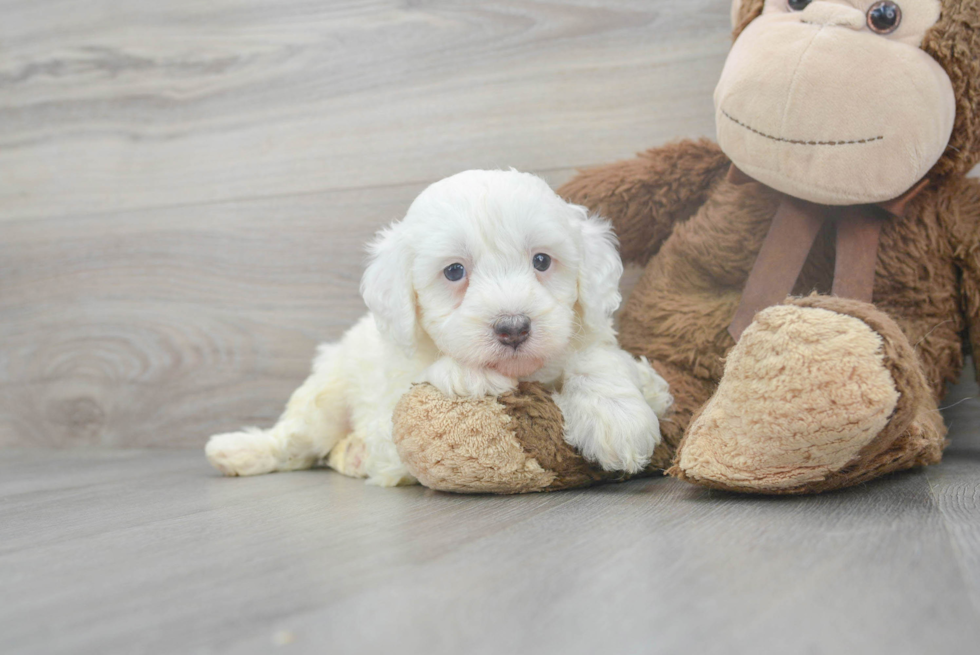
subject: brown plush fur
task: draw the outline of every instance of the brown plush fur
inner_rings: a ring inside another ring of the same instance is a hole
[[[962,178],[980,158],[980,4],[975,0],[944,0],[941,18],[926,36],[922,47],[949,73],[958,101],[954,133],[945,154],[930,172],[928,187],[912,201],[904,218],[888,220],[882,230],[873,293],[875,306],[829,297],[834,273],[834,227],[828,224],[818,236],[789,303],[858,319],[881,340],[880,358],[890,388],[899,394],[886,425],[843,466],[795,485],[779,486],[766,479],[733,480],[697,479],[697,472],[673,466],[671,474],[709,486],[759,493],[811,493],[853,485],[890,472],[940,461],[945,432],[937,404],[962,368],[965,345],[980,353],[980,182]],[[724,179],[730,162],[715,144],[705,140],[680,142],[647,151],[636,158],[583,172],[558,193],[611,219],[620,238],[623,259],[647,267],[619,317],[621,345],[636,355],[645,355],[670,384],[676,402],[671,415],[660,424],[664,440],[650,467],[666,469],[689,427],[718,388],[733,341],[727,330],[779,200],[775,191],[754,183],[735,185]],[[530,386],[500,399],[474,403],[444,399],[430,388],[418,386],[396,412],[396,437],[404,460],[424,484],[445,490],[515,492],[566,488],[622,478],[590,467],[561,440],[560,413],[543,390]],[[763,0],[743,0],[734,37],[762,12]]]
[[[562,188],[562,193],[602,215],[623,217],[622,231],[618,233],[623,260],[643,264],[658,251],[660,245],[672,231],[674,225],[687,219],[704,203],[714,182],[726,174],[730,162],[711,141],[703,139],[699,141],[667,145],[655,151],[640,154],[637,158],[582,172]],[[686,172],[683,177],[676,175],[678,169]]]
[[[858,483],[901,468],[938,462],[944,445],[945,430],[913,349],[894,321],[871,305],[859,301],[813,294],[807,298],[787,299],[785,304],[791,307],[825,310],[837,315],[855,318],[878,343],[877,361],[860,362],[853,352],[839,359],[839,368],[849,372],[846,378],[820,365],[807,371],[804,381],[816,380],[815,389],[830,388],[834,394],[829,416],[799,414],[799,399],[786,403],[793,423],[808,422],[820,431],[830,429],[830,425],[857,427],[856,423],[880,411],[871,395],[875,369],[890,382],[881,391],[898,400],[877,421],[887,420],[887,424],[871,431],[872,439],[847,462],[826,472],[819,457],[839,458],[845,449],[833,431],[822,452],[815,444],[795,466],[779,469],[776,475],[766,472],[772,465],[743,449],[727,464],[710,466],[715,475],[704,478],[676,464],[668,471],[671,475],[710,487],[764,493],[813,493]],[[765,406],[771,405],[772,397],[752,397],[752,387],[767,382],[756,378],[748,386],[735,389],[744,396],[734,404],[738,411],[747,411],[752,404],[759,405],[749,413],[766,423],[762,431],[770,429],[779,418],[766,415]],[[753,356],[745,352],[744,339],[738,350],[732,352],[726,364],[726,376],[737,360]],[[754,437],[765,456],[785,454],[786,443],[778,443],[782,434],[777,434],[777,447],[784,446],[782,453]],[[806,386],[789,379],[794,396],[800,394]],[[764,366],[778,360],[771,351],[759,362]],[[762,346],[784,347],[780,343],[763,340]],[[847,326],[847,336],[862,337]],[[817,316],[816,328],[823,327],[823,316]],[[800,342],[800,351],[806,353],[811,347]],[[682,450],[694,434],[685,436]],[[770,311],[760,316],[767,317],[775,312]],[[778,389],[772,388],[773,395],[778,396]],[[722,386],[717,395],[726,393]],[[851,391],[850,402],[844,401]],[[791,459],[796,462],[795,448]]]
[[[497,400],[510,418],[509,425],[525,452],[546,470],[555,472],[556,478],[544,490],[550,491],[623,479],[622,475],[606,472],[591,465],[563,440],[563,416],[547,391],[535,384],[522,384],[517,393],[506,394]]]
[[[933,179],[949,179],[966,175],[980,160],[980,114],[976,111],[980,104],[980,23],[980,4],[975,0],[943,0],[943,8],[940,20],[926,36],[922,48],[934,58],[946,71],[952,81],[957,102],[956,119],[952,136],[944,156],[936,165],[930,174]]]
[[[655,451],[651,466],[665,470],[669,468],[686,430],[694,415],[714,392],[715,384],[709,380],[699,378],[687,372],[683,368],[660,362],[653,361],[652,366],[670,383],[670,391],[674,398],[674,403],[668,416],[660,422],[662,444]]]
[[[549,394],[538,384],[522,383],[518,391],[499,397],[472,401],[446,398],[429,384],[417,385],[401,399],[394,413],[394,440],[403,461],[415,477],[428,488],[459,493],[490,493],[511,494],[559,490],[627,479],[623,474],[604,471],[589,463],[563,440],[563,417]],[[658,451],[660,461],[667,461],[673,449]],[[649,475],[660,469],[652,464],[642,475]]]
[[[723,358],[734,343],[727,330],[745,282],[767,232],[777,201],[775,193],[758,184],[734,185],[723,179],[715,181],[703,206],[688,220],[677,225],[669,238],[656,245],[661,252],[651,260],[620,315],[620,342],[629,351],[675,368],[661,370],[668,377],[686,374],[717,383],[723,371]],[[959,260],[974,247],[961,242],[962,237],[977,240],[979,234],[966,234],[962,225],[954,226],[950,221],[963,220],[978,199],[974,198],[962,208],[962,188],[976,188],[975,182],[961,180],[949,187],[930,188],[912,202],[906,219],[889,221],[883,228],[874,293],[875,303],[898,323],[920,354],[930,386],[937,398],[943,395],[945,382],[955,380],[962,365],[961,333],[966,325],[960,306],[962,299],[959,276],[964,262]],[[833,242],[829,235],[821,235],[794,290],[795,295],[830,291],[833,273]],[[571,184],[559,190],[568,200],[600,206],[602,198],[575,195]],[[630,214],[608,215],[617,229],[629,229]],[[673,169],[674,178],[685,179],[684,169]],[[618,174],[620,168],[613,166],[609,174]],[[645,157],[653,158],[657,151],[649,151]]]
[[[695,412],[710,398],[722,376],[725,358],[734,343],[727,329],[739,301],[740,294],[766,234],[777,203],[776,193],[758,184],[734,185],[718,175],[709,177],[705,203],[688,219],[675,224],[669,238],[648,241],[645,248],[655,254],[620,315],[620,344],[634,354],[647,356],[671,385],[678,406],[672,422],[664,424],[665,441],[676,445]],[[911,203],[906,218],[890,220],[883,228],[874,289],[875,305],[891,317],[914,348],[934,405],[945,394],[945,383],[956,380],[963,363],[962,333],[969,327],[971,336],[980,347],[980,342],[980,246],[980,186],[973,180],[956,179],[932,185]],[[660,180],[645,180],[643,195],[614,198],[622,213],[607,213],[618,232],[637,232],[633,218],[662,208],[649,202],[657,193],[649,187],[656,182],[669,189],[704,174],[700,165],[692,173],[676,165]],[[833,275],[833,232],[824,232],[811,253],[794,293],[829,292]],[[568,200],[595,208],[609,207],[610,200],[596,190],[630,188],[630,181],[622,179],[624,166],[610,165],[607,184],[592,186],[586,194],[579,179],[559,190]],[[929,445],[928,452],[905,456],[891,452],[888,460],[911,465],[936,460],[936,451]],[[665,155],[671,162],[684,161],[676,152],[685,146],[693,153],[704,153],[705,142],[672,144]],[[849,473],[836,478],[840,485],[868,477]],[[646,163],[658,159],[658,149],[643,154]],[[718,150],[710,156],[711,167],[718,166]],[[587,173],[594,182],[601,177],[600,169]],[[892,465],[874,466],[882,471]]]
[[[537,460],[526,452],[517,437],[517,428],[533,429],[538,439],[560,439],[562,427],[560,412],[555,416],[547,411],[535,412],[530,402],[524,406],[529,412],[521,426],[514,425],[503,404],[490,397],[473,401],[447,398],[430,385],[415,385],[399,402],[393,416],[393,438],[402,460],[415,477],[427,487],[438,490],[472,493],[521,493],[546,490],[557,480],[556,473],[544,469]]]
[[[980,343],[980,225],[980,184],[962,178],[980,159],[980,4],[976,0],[944,0],[940,20],[927,34],[921,47],[948,72],[958,102],[954,132],[944,155],[929,173],[930,187],[913,202],[905,219],[888,221],[882,233],[874,287],[876,308],[824,296],[798,301],[802,306],[818,306],[861,319],[882,337],[885,362],[902,397],[886,428],[847,466],[818,482],[787,489],[767,488],[765,481],[749,489],[755,492],[815,492],[854,484],[894,470],[939,461],[945,432],[936,404],[962,367],[964,331],[975,349]],[[767,231],[776,201],[774,192],[757,184],[736,187],[717,177],[705,179],[703,168],[723,167],[719,152],[704,156],[705,142],[688,143],[689,157],[678,154],[679,144],[641,156],[646,167],[655,170],[673,166],[667,178],[656,181],[672,191],[687,180],[706,184],[710,190],[703,205],[693,212],[687,203],[668,208],[649,202],[658,190],[622,176],[628,167],[621,163],[588,172],[588,188],[578,178],[561,190],[569,199],[598,209],[609,207],[597,189],[643,187],[644,193],[615,199],[620,212],[607,214],[621,233],[636,234],[633,217],[646,213],[656,236],[668,233],[663,216],[690,215],[661,240],[647,240],[640,258],[627,251],[626,257],[646,264],[643,254],[656,254],[623,310],[621,342],[630,351],[648,356],[673,386],[678,405],[674,423],[665,427],[666,442],[674,444],[710,397],[723,373],[725,357],[734,344],[726,330]],[[834,263],[833,228],[829,224],[818,238],[793,293],[830,292]],[[762,12],[764,0],[743,0],[734,33],[735,39]],[[738,489],[738,485],[700,480],[713,486]],[[685,197],[697,197],[697,189],[688,189]],[[688,478],[677,465],[670,472]],[[703,161],[683,167],[699,154]],[[665,167],[653,163],[661,157]]]
[[[794,490],[799,493],[813,493],[860,483],[890,472],[939,462],[945,445],[946,430],[938,410],[935,393],[931,393],[914,349],[894,321],[873,306],[862,302],[825,296],[812,296],[791,301],[798,306],[824,308],[860,319],[882,338],[884,362],[900,394],[899,400],[888,424],[867,447],[863,449],[850,465],[829,476],[821,482],[810,484]]]
[[[817,482],[790,489],[766,488],[765,482],[751,489],[756,492],[815,492],[852,484],[895,470],[939,461],[945,432],[936,405],[962,368],[965,332],[975,350],[980,347],[980,183],[962,178],[980,159],[980,4],[974,0],[944,0],[941,19],[928,33],[922,46],[949,73],[958,101],[954,132],[944,157],[931,169],[929,187],[912,202],[905,218],[888,220],[882,232],[874,286],[875,308],[819,296],[798,301],[807,306],[822,306],[860,319],[883,337],[886,363],[903,398],[886,428],[850,465]],[[625,260],[647,265],[643,276],[626,303],[620,318],[622,346],[635,354],[647,356],[670,383],[678,404],[672,421],[663,424],[665,443],[675,446],[722,378],[726,357],[734,343],[727,330],[778,203],[776,192],[757,184],[733,185],[721,176],[728,164],[717,146],[703,141],[679,143],[644,153],[636,160],[587,171],[560,190],[567,199],[603,212],[632,246],[623,250]],[[793,294],[830,293],[834,268],[833,226],[827,225],[817,240]],[[762,12],[764,0],[744,0],[734,37]],[[735,489],[737,485],[699,480],[711,486]],[[691,479],[675,465],[672,474]],[[663,198],[679,198],[675,204],[664,204]]]
[[[967,329],[968,340],[975,358],[980,354],[980,179],[964,179],[953,182],[945,188],[939,209],[948,224],[956,245],[953,256],[961,271],[961,287],[960,302]],[[976,370],[980,374],[980,365]]]

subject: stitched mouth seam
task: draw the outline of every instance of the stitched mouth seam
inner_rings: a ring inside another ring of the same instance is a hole
[[[857,140],[841,141],[818,141],[796,140],[773,136],[760,131],[734,118],[724,110],[722,110],[723,115],[730,120],[740,126],[756,134],[768,139],[779,142],[798,145],[823,146],[832,146],[849,145],[866,144],[878,141],[883,140],[885,136],[878,136],[871,138]]]

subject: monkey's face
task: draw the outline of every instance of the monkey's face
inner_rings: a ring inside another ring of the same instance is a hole
[[[952,132],[955,115],[955,99],[951,81],[939,64],[919,47],[927,31],[940,19],[940,0],[766,0],[764,12],[745,29],[734,44],[714,96],[719,144],[736,165],[750,176],[785,193],[814,202],[839,205],[879,202],[900,196],[928,173],[944,152]]]

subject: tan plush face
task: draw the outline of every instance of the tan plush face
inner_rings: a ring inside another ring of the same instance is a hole
[[[750,176],[782,192],[814,202],[837,205],[879,202],[898,197],[923,178],[941,157],[950,138],[955,116],[955,99],[951,82],[942,67],[919,47],[927,31],[940,19],[940,0],[897,0],[884,4],[876,0],[767,0],[763,13],[742,32],[731,51],[715,93],[716,118],[719,144],[736,165]]]

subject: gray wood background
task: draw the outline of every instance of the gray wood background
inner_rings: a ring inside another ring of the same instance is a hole
[[[558,184],[579,168],[611,161],[679,137],[714,134],[711,95],[729,44],[729,6],[725,0],[617,0],[392,2],[385,0],[0,0],[0,383],[0,446],[197,446],[211,433],[273,420],[307,370],[316,342],[337,338],[364,310],[357,292],[364,243],[377,228],[398,217],[428,182],[467,168],[511,166],[535,172]]]

